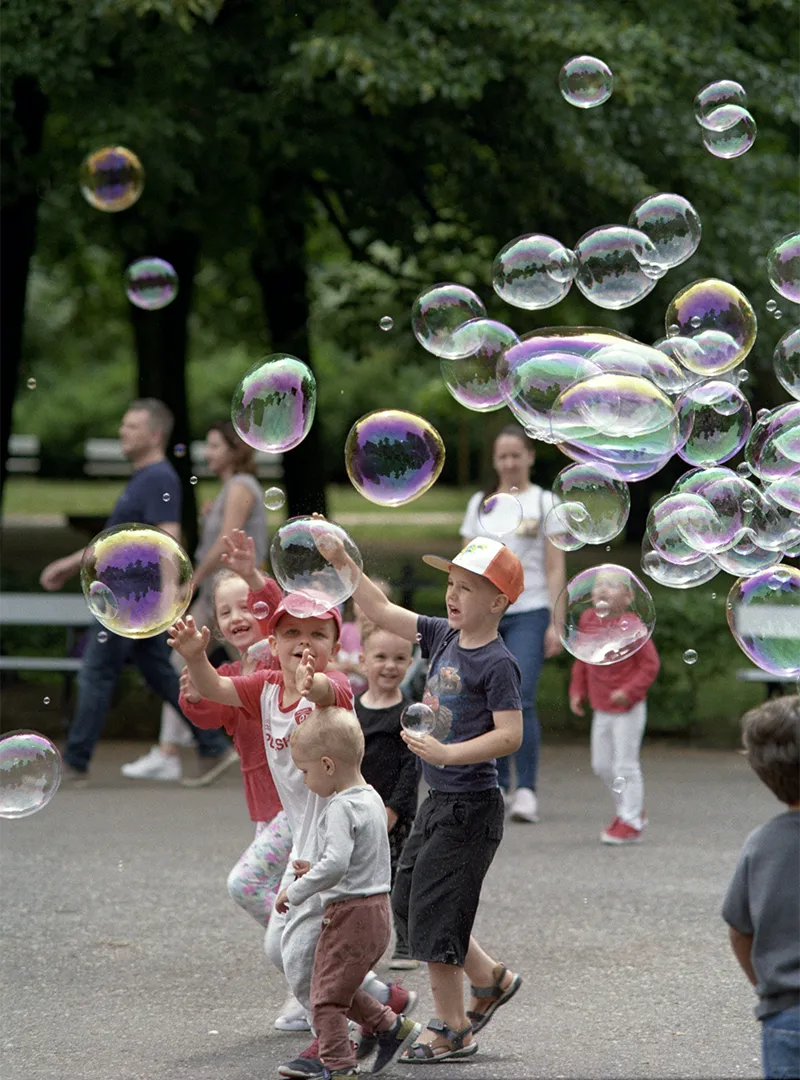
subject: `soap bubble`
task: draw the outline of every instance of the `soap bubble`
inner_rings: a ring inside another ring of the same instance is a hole
[[[388,331],[392,329],[394,325],[394,322],[391,316],[383,316],[379,321],[379,326],[382,331]]]
[[[46,706],[50,704],[50,700],[51,700],[48,695],[43,698],[43,704]]]
[[[742,362],[749,353],[756,339],[757,321],[752,306],[741,291],[729,283],[716,279],[705,279],[693,283],[683,289],[673,298],[666,312],[665,325],[678,325],[680,336],[691,339],[701,349],[701,353],[689,352],[674,357],[691,370],[706,376],[716,375],[730,370]],[[699,329],[691,320],[700,318]]]
[[[727,160],[741,156],[751,148],[755,141],[757,133],[757,126],[751,114],[743,107],[736,105],[724,105],[712,111],[702,123],[702,141],[707,150],[716,157]]]
[[[502,492],[497,492],[483,499],[478,509],[478,521],[483,535],[499,538],[515,533],[522,520],[523,512],[520,501],[513,494]]]
[[[181,458],[185,457],[187,450],[186,445],[181,443],[177,443],[173,449],[173,453],[176,458]]]
[[[354,487],[366,498],[379,505],[398,506],[412,501],[422,495],[435,483],[444,465],[445,449],[440,435],[428,421],[414,414],[396,409],[387,409],[366,414],[355,423],[348,434],[345,445],[345,462],[348,475]]]
[[[777,308],[777,303],[773,298],[767,301],[765,306],[767,311],[772,314]]]
[[[725,105],[737,105],[744,108],[746,104],[746,93],[741,84],[732,80],[719,80],[706,85],[700,90],[694,100],[695,117],[698,123],[702,125],[715,110]]]
[[[452,337],[453,344],[463,356],[458,359],[441,359],[440,367],[446,387],[455,400],[470,410],[478,412],[489,412],[502,408],[505,402],[499,383],[497,367],[506,349],[519,342],[518,336],[505,324],[488,319],[474,319],[464,324],[455,331]]]
[[[578,573],[568,582],[559,599],[565,610],[564,625],[560,635],[563,646],[571,655],[587,663],[598,665],[610,665],[633,655],[650,639],[655,623],[655,607],[650,593],[637,577],[626,568],[612,564],[603,564]],[[595,605],[601,601],[607,603],[611,609],[602,619],[596,614]]]
[[[576,284],[585,297],[597,306],[613,310],[626,308],[638,302],[654,288],[656,280],[665,270],[655,246],[642,231],[622,226],[611,225],[593,229],[582,236],[575,247],[575,254],[578,261]]]
[[[623,777],[614,777],[611,785],[612,791],[616,794],[621,794],[627,785],[627,780]]]
[[[692,204],[682,196],[670,193],[660,193],[644,198],[634,207],[628,222],[630,228],[644,233],[655,246],[660,266],[674,267],[686,261],[698,248],[702,231],[700,219]]]
[[[255,449],[274,453],[285,452],[294,448],[306,437],[313,421],[316,407],[316,381],[310,368],[294,356],[279,353],[268,356],[249,369],[234,391],[231,412],[234,427],[242,439]]]
[[[776,309],[773,313],[773,315],[774,319],[778,320],[782,318],[782,312],[778,309]]]
[[[495,292],[506,302],[516,307],[530,310],[547,308],[557,303],[567,295],[577,271],[577,261],[574,253],[551,236],[540,234],[530,234],[518,237],[504,246],[495,258],[492,267],[492,281]]]
[[[600,465],[578,463],[568,466],[557,475],[551,489],[556,500],[563,503],[577,502],[587,511],[584,520],[571,520],[571,529],[578,538],[586,543],[602,544],[619,535],[627,521],[630,509],[630,494],[627,484],[616,479],[609,470]]]
[[[80,186],[82,195],[91,206],[104,212],[117,212],[127,209],[137,201],[142,193],[144,182],[144,172],[137,156],[125,147],[118,146],[103,148],[86,156],[80,168]]]
[[[266,509],[272,511],[276,511],[282,508],[285,503],[285,493],[280,487],[271,487],[265,490],[263,499]]]
[[[699,495],[686,492],[670,493],[655,502],[649,511],[646,526],[646,534],[651,547],[667,561],[679,565],[690,564],[696,561],[699,555],[723,551],[731,542],[720,519],[706,499]]]
[[[726,613],[731,632],[738,645],[754,664],[773,675],[800,676],[800,569],[783,565],[779,570],[769,568],[735,582],[728,595]]]
[[[556,503],[547,514],[543,524],[544,534],[551,544],[560,550],[567,551],[577,550],[585,546],[585,542],[574,533],[574,526],[578,517],[585,516],[585,509],[580,503]]]
[[[694,562],[678,564],[669,561],[660,553],[654,550],[645,536],[642,545],[643,554],[641,564],[645,573],[658,583],[667,587],[679,589],[693,588],[704,584],[719,574],[720,568],[710,555],[698,555]]]
[[[163,259],[154,257],[145,257],[136,260],[128,266],[125,272],[125,291],[130,302],[141,309],[149,311],[162,309],[175,299],[178,289],[178,276],[171,264]]]
[[[304,516],[290,519],[278,528],[270,546],[270,561],[275,579],[287,595],[283,602],[290,612],[300,617],[317,616],[341,604],[350,597],[360,581],[363,567],[361,555],[353,541],[342,527],[323,519]],[[323,553],[330,545],[342,545],[350,560],[346,567],[336,569]]]
[[[613,75],[610,69],[603,61],[589,55],[581,55],[570,58],[561,68],[559,75],[559,86],[564,100],[577,108],[586,109],[597,107],[609,99],[613,90]]]
[[[751,475],[751,470],[749,464],[745,461],[743,461],[737,465],[736,470],[737,474],[745,478]]]
[[[697,652],[693,649],[688,649],[684,651],[683,656],[684,663],[688,665],[693,665],[697,662],[698,656]]]
[[[421,702],[409,704],[402,712],[400,722],[403,729],[416,736],[430,735],[436,727],[436,718],[433,708]]]
[[[551,422],[551,409],[561,392],[586,376],[600,373],[600,368],[580,355],[558,349],[558,340],[553,341],[551,351],[540,351],[525,336],[520,344],[509,349],[498,366],[499,384],[505,400],[512,412],[531,436],[550,441],[552,433]]]
[[[786,299],[796,303],[800,303],[800,233],[796,232],[785,236],[773,246],[767,257],[767,269],[770,281],[774,289]]]
[[[632,375],[648,379],[666,394],[679,394],[698,379],[695,375],[690,375],[671,358],[667,350],[663,350],[632,341],[622,341],[592,351],[589,355],[593,363],[604,372]]]
[[[679,419],[681,437],[683,444],[678,450],[680,457],[691,465],[707,466],[723,462],[734,456],[744,444],[749,434],[752,420],[750,405],[738,387],[727,382],[717,380],[699,383],[683,393],[675,405]]]
[[[768,498],[796,514],[800,514],[800,474],[780,479],[768,485],[765,490],[765,494]]]
[[[773,481],[800,473],[800,402],[792,402],[771,411],[768,416],[754,424],[745,447],[745,457],[753,474],[764,481]]]
[[[162,501],[166,503],[170,502],[170,494],[168,493],[163,493],[162,497]]]
[[[62,775],[62,761],[59,751],[49,739],[35,731],[15,730],[0,737],[0,817],[12,819],[28,816],[40,810],[49,803],[58,789]]]
[[[37,381],[34,377],[30,377],[27,381],[26,385],[29,390],[35,390],[37,386]]]
[[[189,481],[192,486],[196,486],[198,482],[198,477],[194,475],[190,476]]]
[[[177,541],[166,532],[153,526],[135,523],[115,525],[99,533],[85,549],[80,570],[81,585],[90,611],[107,629],[123,637],[136,639],[152,637],[164,631],[186,612],[192,596],[192,565],[186,553]]]
[[[108,633],[105,631],[99,631],[97,635],[97,641],[102,644],[106,643],[108,640]]]
[[[422,292],[415,300],[412,306],[411,320],[412,330],[419,343],[427,350],[440,358],[455,359],[460,356],[458,345],[454,346],[452,340],[453,333],[466,321],[487,316],[485,306],[478,296],[467,287],[451,283],[440,283]]]

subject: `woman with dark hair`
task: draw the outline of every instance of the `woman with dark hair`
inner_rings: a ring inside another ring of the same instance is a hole
[[[521,692],[523,705],[523,741],[515,755],[516,789],[510,803],[511,820],[535,823],[538,819],[536,784],[540,738],[540,728],[536,707],[537,686],[544,658],[556,655],[562,648],[553,620],[556,602],[565,584],[565,553],[551,545],[544,532],[544,521],[554,502],[552,494],[532,482],[531,473],[535,458],[533,444],[520,426],[507,424],[498,434],[493,445],[494,481],[470,499],[460,533],[467,541],[481,535],[499,538],[521,559],[525,576],[524,591],[518,600],[508,608],[499,625],[500,634],[518,662],[522,676]],[[522,509],[522,519],[514,532],[499,536],[492,532],[491,513],[486,513],[482,524],[480,511],[488,496],[498,493],[514,494]],[[497,762],[499,784],[508,796],[510,785],[510,766],[508,757]]]
[[[196,592],[190,611],[198,625],[212,626],[213,613],[210,580],[221,565],[220,557],[224,549],[223,536],[231,534],[233,530],[241,529],[254,539],[257,565],[262,566],[266,558],[267,542],[266,518],[262,501],[262,491],[255,474],[254,450],[239,437],[229,419],[210,425],[206,438],[205,455],[208,467],[223,484],[215,499],[203,507],[200,539],[195,555],[194,581]],[[159,743],[142,757],[121,767],[123,776],[134,779],[180,780],[182,773],[180,747],[194,745],[187,721],[169,705],[163,705]],[[183,781],[186,786],[200,786],[210,783],[239,758],[232,749],[213,760],[213,766],[196,779]]]

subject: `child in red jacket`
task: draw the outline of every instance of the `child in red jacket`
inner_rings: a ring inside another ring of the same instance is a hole
[[[606,844],[622,845],[640,842],[646,820],[643,810],[643,785],[639,753],[646,722],[646,693],[659,671],[659,658],[652,640],[648,639],[645,645],[633,655],[610,665],[592,665],[576,659],[572,667],[569,691],[570,708],[575,715],[584,715],[583,703],[587,698],[593,710],[591,734],[591,752],[592,768],[612,792],[616,806],[616,814],[612,822],[601,834],[601,841]],[[638,617],[630,611],[632,597],[625,578],[608,570],[599,574],[592,592],[593,607],[582,613],[578,628],[590,633],[608,626],[625,615],[630,620]]]

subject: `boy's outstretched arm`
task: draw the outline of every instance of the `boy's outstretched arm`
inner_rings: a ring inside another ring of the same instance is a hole
[[[186,620],[180,619],[168,630],[168,645],[176,650],[186,661],[189,677],[196,690],[203,698],[223,704],[241,707],[242,702],[231,678],[220,676],[210,663],[205,650],[210,638],[208,628],[204,626],[202,632],[198,630],[192,616],[187,616]]]

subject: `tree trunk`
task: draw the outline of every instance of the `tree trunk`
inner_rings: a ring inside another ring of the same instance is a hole
[[[7,475],[8,445],[21,362],[27,286],[30,263],[36,243],[38,196],[35,183],[35,169],[31,168],[29,175],[22,172],[40,152],[48,103],[34,79],[25,76],[16,80],[13,87],[13,119],[3,137],[2,164],[4,186],[14,189],[9,203],[4,200],[0,216],[0,305],[2,312],[0,331],[0,498],[1,505]]]
[[[261,200],[264,236],[252,257],[253,272],[261,290],[263,306],[270,335],[272,353],[287,353],[299,358],[311,367],[308,333],[309,306],[305,240],[305,228],[308,206],[299,178],[285,175],[273,178],[273,187]],[[306,438],[295,448],[284,455],[283,464],[289,516],[318,512],[326,513],[325,486],[326,474],[318,421],[313,424]]]
[[[131,315],[138,360],[138,383],[137,396],[159,398],[170,408],[175,418],[175,427],[168,445],[168,454],[180,476],[183,492],[182,528],[186,548],[191,553],[195,549],[198,535],[195,490],[189,481],[193,470],[189,453],[181,457],[174,457],[173,447],[178,444],[190,445],[190,428],[186,387],[186,366],[188,350],[188,321],[193,299],[193,286],[200,250],[200,237],[194,233],[178,231],[165,239],[155,238],[146,248],[173,265],[179,279],[179,288],[176,298],[166,307],[156,311],[144,311],[131,304]],[[128,262],[141,253],[141,247],[136,253],[126,252]]]

